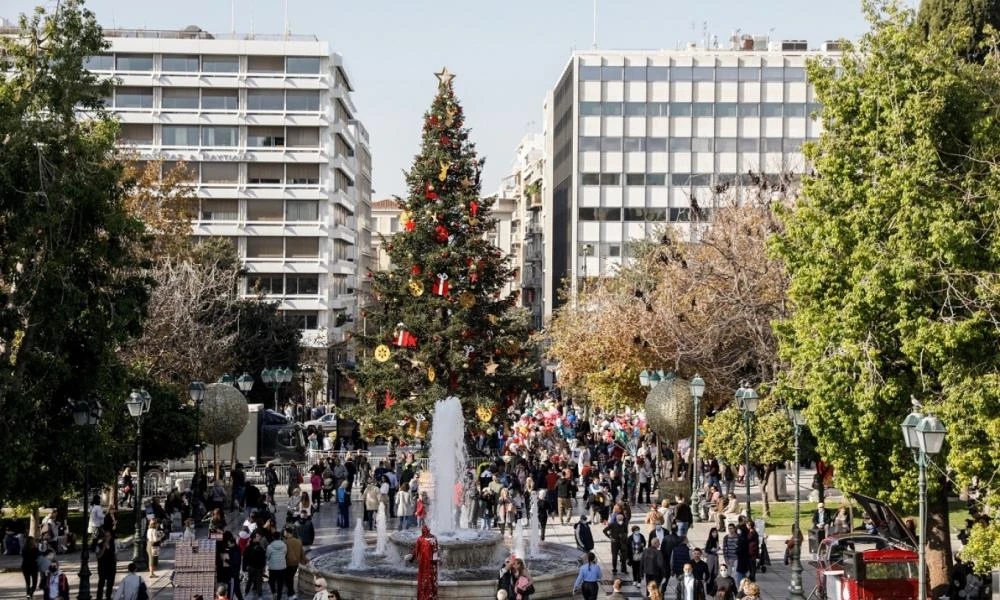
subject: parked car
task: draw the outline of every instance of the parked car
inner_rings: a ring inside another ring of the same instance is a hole
[[[308,421],[303,424],[305,429],[309,429],[311,427],[322,430],[327,433],[337,430],[337,417],[335,413],[328,413],[317,419]]]
[[[851,497],[860,505],[875,526],[877,533],[855,532],[831,535],[822,540],[819,546],[816,563],[819,598],[834,600],[911,600],[918,596],[918,542],[910,531],[889,506],[879,500],[851,492]]]

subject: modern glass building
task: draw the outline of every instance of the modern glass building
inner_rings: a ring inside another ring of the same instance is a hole
[[[548,316],[559,302],[559,288],[568,280],[574,291],[582,279],[610,273],[627,257],[629,240],[645,237],[665,224],[671,224],[685,234],[693,220],[706,220],[721,201],[739,201],[740,185],[760,175],[801,174],[807,167],[802,154],[802,143],[819,136],[820,122],[814,116],[819,107],[806,77],[806,64],[811,58],[837,60],[836,44],[826,43],[821,50],[808,51],[804,42],[756,43],[751,39],[731,50],[695,48],[675,51],[599,51],[574,53],[545,104],[545,139],[547,162],[543,189],[547,208],[544,234],[546,241],[544,307]]]

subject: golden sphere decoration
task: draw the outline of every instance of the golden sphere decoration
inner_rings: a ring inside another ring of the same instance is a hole
[[[411,279],[408,284],[408,288],[411,295],[417,297],[421,296],[424,292],[424,285],[420,280]]]
[[[466,309],[470,308],[476,304],[476,298],[474,294],[468,291],[462,293],[459,297],[459,304],[462,308]]]
[[[389,347],[384,344],[380,344],[375,348],[374,353],[374,358],[379,362],[383,363],[389,360],[391,356],[391,351]]]

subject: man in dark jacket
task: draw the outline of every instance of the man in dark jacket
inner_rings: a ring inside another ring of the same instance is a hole
[[[686,538],[681,538],[680,542],[674,547],[671,556],[670,568],[671,572],[675,577],[680,578],[684,570],[685,566],[691,561],[690,549]]]
[[[646,540],[640,531],[639,526],[633,526],[631,534],[626,541],[626,552],[632,568],[633,582],[637,585],[641,585],[642,581],[642,560],[644,552],[646,548]]]
[[[677,532],[679,537],[686,537],[688,531],[693,521],[693,515],[691,507],[681,495],[676,497],[677,504],[675,510],[675,515],[674,520],[677,527]]]
[[[650,545],[644,550],[641,561],[647,587],[650,582],[655,582],[659,588],[662,584],[666,571],[666,565],[660,547],[660,543],[658,539],[654,537],[650,539]]]
[[[593,550],[594,546],[594,542],[591,530],[586,515],[581,515],[578,523],[574,525],[574,531],[577,548],[583,552],[589,552]]]
[[[615,577],[618,573],[618,562],[620,557],[623,571],[627,571],[627,559],[625,554],[628,534],[628,527],[625,522],[624,515],[620,513],[615,513],[612,517],[609,523],[603,530],[604,535],[610,540],[612,563],[613,568],[612,572]]]
[[[660,547],[664,562],[665,568],[663,585],[664,590],[670,579],[672,563],[672,557],[674,549],[680,542],[680,538],[676,533],[676,529],[671,528],[670,532],[664,537]]]
[[[571,518],[572,514],[572,499],[575,494],[575,486],[568,471],[564,470],[563,475],[556,481],[557,510],[559,514],[560,524],[565,524],[567,518]]]
[[[255,530],[252,536],[251,541],[245,550],[243,557],[243,564],[245,565],[247,573],[247,582],[244,593],[249,594],[252,590],[258,598],[262,598],[262,592],[263,576],[266,565],[266,551],[260,530]]]

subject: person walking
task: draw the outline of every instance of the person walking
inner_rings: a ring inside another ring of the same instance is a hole
[[[337,522],[338,526],[345,529],[349,527],[349,514],[351,502],[350,493],[347,486],[347,481],[343,480],[340,484],[337,490],[337,495],[338,515]]]
[[[248,597],[252,591],[255,595],[255,598],[259,600],[263,595],[263,579],[264,571],[267,565],[267,560],[262,533],[259,528],[251,534],[251,540],[246,549],[243,556],[243,561],[247,575],[245,592]]]
[[[236,538],[231,531],[226,531],[223,535],[221,553],[222,565],[220,582],[226,589],[226,596],[229,598],[235,598],[238,600],[243,600],[243,595],[240,586],[240,579],[242,572],[242,555]]]
[[[610,540],[612,564],[612,575],[617,577],[619,560],[621,560],[622,571],[627,571],[626,564],[627,566],[626,550],[628,534],[628,528],[622,513],[615,513],[612,517],[609,523],[603,530],[604,535]]]
[[[38,586],[38,560],[40,555],[38,547],[34,537],[28,536],[21,550],[21,571],[25,582],[26,596],[30,599]]]
[[[284,589],[286,585],[285,574],[287,566],[287,546],[282,538],[277,538],[270,542],[267,546],[265,554],[268,573],[268,582],[273,600],[281,600]]]
[[[686,536],[689,529],[693,521],[693,514],[691,506],[683,496],[677,495],[676,500],[677,504],[674,513],[674,521],[676,525],[678,536],[682,538]]]
[[[405,530],[412,526],[415,526],[415,500],[410,490],[410,482],[400,484],[400,489],[396,496],[396,512],[399,519],[399,530]]]
[[[58,561],[51,561],[49,568],[43,579],[43,596],[44,600],[69,600],[70,589],[66,575],[60,570]]]
[[[535,505],[535,509],[537,513],[538,522],[540,530],[540,537],[541,541],[545,541],[545,535],[547,522],[551,508],[546,499],[546,490],[542,489],[543,490],[538,490],[537,501]]]
[[[678,577],[675,596],[675,600],[705,600],[705,592],[703,584],[694,577],[693,566],[691,563],[686,563],[681,573]]]
[[[594,547],[594,542],[592,533],[586,515],[581,515],[578,523],[574,525],[574,534],[577,548],[581,551],[588,553],[592,551]]]
[[[96,550],[98,582],[96,600],[111,600],[117,565],[116,543],[111,531],[104,530]]]
[[[715,579],[715,600],[736,600],[737,585],[734,579],[730,576],[730,572],[727,565],[724,563],[719,566],[719,574]]]
[[[295,585],[296,574],[300,566],[309,564],[309,560],[304,550],[303,543],[297,538],[293,527],[285,527],[284,532],[284,540],[286,547],[286,570],[285,574],[287,597],[292,600],[296,596]]]
[[[621,579],[615,579],[612,584],[612,593],[607,596],[607,600],[627,600],[627,598],[622,591],[622,587],[623,583]]]
[[[739,538],[736,527],[733,523],[728,525],[727,533],[724,537],[722,547],[724,563],[728,566],[730,573],[735,573],[737,564],[739,544]]]
[[[646,540],[640,531],[639,525],[632,526],[631,534],[626,541],[626,552],[632,572],[633,582],[636,586],[641,585],[642,579],[642,560],[646,545]]]
[[[647,590],[654,586],[658,592],[666,573],[667,567],[660,548],[660,539],[652,537],[647,548],[644,551],[642,555],[642,569],[647,585]]]
[[[602,576],[600,567],[596,561],[596,557],[593,552],[587,552],[587,561],[581,566],[573,588],[574,594],[579,590],[585,600],[597,600],[599,593],[599,583]]]
[[[137,572],[137,567],[134,562],[130,562],[127,567],[127,572],[114,596],[114,600],[135,600],[139,597],[141,588],[145,587],[145,583]]]
[[[559,478],[556,483],[557,507],[560,524],[566,524],[566,520],[572,518],[572,502],[576,489],[568,469],[565,469]]]

